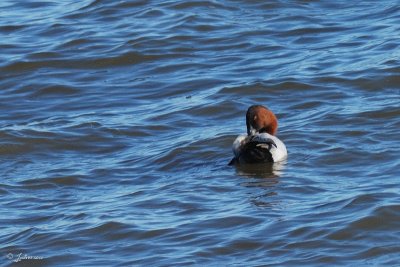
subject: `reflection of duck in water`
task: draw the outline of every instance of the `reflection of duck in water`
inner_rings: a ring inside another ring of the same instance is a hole
[[[234,155],[234,157],[228,165],[250,163],[257,163],[278,162],[287,158],[287,151],[284,143],[275,136],[278,125],[276,117],[272,111],[261,105],[252,105],[247,111],[246,115],[247,135],[245,134],[239,135],[234,142],[232,147]]]

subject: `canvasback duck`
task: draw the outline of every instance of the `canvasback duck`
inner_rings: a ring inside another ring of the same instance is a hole
[[[254,105],[249,107],[246,114],[246,118],[247,134],[240,134],[233,143],[232,149],[234,154],[234,157],[228,165],[250,163],[257,163],[278,162],[286,159],[287,155],[286,145],[275,136],[277,131],[278,124],[277,119],[273,112],[267,108],[261,105]]]

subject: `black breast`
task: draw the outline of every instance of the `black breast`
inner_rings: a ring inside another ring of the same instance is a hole
[[[241,163],[261,163],[274,162],[273,159],[270,149],[272,144],[266,143],[265,142],[249,141],[243,148],[238,160]]]

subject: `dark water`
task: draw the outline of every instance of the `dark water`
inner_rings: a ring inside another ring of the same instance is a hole
[[[0,153],[1,163],[0,200],[0,255],[2,265],[41,266],[206,266],[291,266],[308,265],[391,266],[400,265],[400,198],[399,185],[400,163],[400,6],[398,1],[74,1],[19,1],[3,0],[0,4]],[[267,105],[277,114],[280,124],[278,136],[285,142],[289,152],[289,159],[280,165],[233,168],[226,165],[232,157],[231,145],[235,137],[245,131],[244,115],[248,106],[257,103]]]

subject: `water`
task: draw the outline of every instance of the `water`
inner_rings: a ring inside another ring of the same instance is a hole
[[[0,263],[5,266],[191,266],[253,266],[400,265],[399,129],[400,101],[400,7],[396,1],[99,1],[19,1],[3,0],[0,4],[0,151],[1,163],[0,200]],[[278,136],[285,142],[289,153],[288,161],[277,165],[233,167],[227,165],[232,156],[231,145],[236,136],[245,131],[245,111],[251,104],[264,104],[275,112],[279,120]]]

